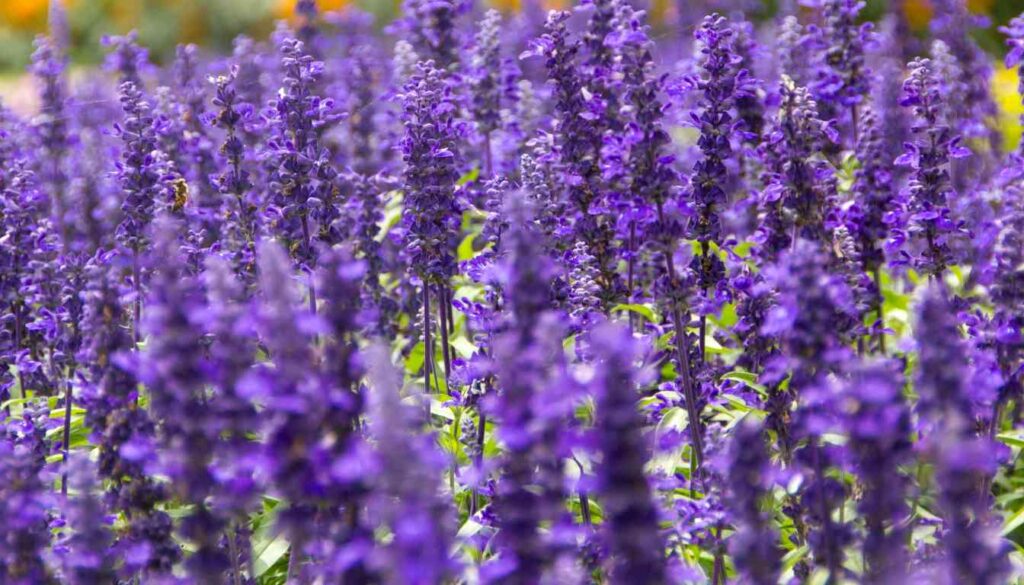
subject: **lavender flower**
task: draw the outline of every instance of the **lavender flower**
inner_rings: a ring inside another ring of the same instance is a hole
[[[321,496],[321,514],[326,516],[331,533],[330,554],[333,559],[326,564],[325,578],[347,582],[373,582],[374,570],[364,552],[373,545],[373,525],[365,518],[364,509],[372,488],[373,458],[359,431],[366,397],[361,383],[364,373],[363,358],[358,347],[357,335],[363,328],[363,317],[359,303],[365,263],[351,259],[347,249],[337,248],[323,252],[318,284],[325,301],[323,316],[333,338],[326,348],[327,361],[325,367],[329,386],[322,425],[333,430],[331,438],[322,440],[313,451],[313,456],[322,458],[327,477],[319,479],[325,487]],[[345,511],[342,517],[333,518],[338,509]]]
[[[856,23],[866,3],[859,0],[823,0],[822,7],[824,22],[823,39],[826,44],[821,53],[821,61],[818,66],[818,77],[814,85],[816,99],[820,105],[827,104],[836,109],[850,109],[853,137],[857,138],[859,128],[858,107],[869,91],[868,80],[872,73],[865,65],[865,49],[873,42],[872,23]]]
[[[0,357],[6,370],[0,380],[0,399],[10,399],[10,389],[16,385],[29,389],[42,380],[44,389],[47,383],[42,379],[40,336],[34,335],[30,328],[36,299],[34,266],[40,258],[46,261],[49,245],[46,236],[50,226],[45,217],[45,198],[36,185],[34,174],[27,167],[27,160],[20,158],[8,161],[9,166],[3,176],[0,194],[0,222],[5,234],[0,240],[0,262],[3,268],[0,272],[0,300],[4,307],[3,330],[0,336]]]
[[[633,374],[634,361],[637,357],[636,343],[626,331],[610,323],[595,330],[591,337],[595,356],[595,377],[592,383],[597,395],[596,446],[603,459],[597,470],[597,491],[603,506],[605,521],[603,533],[610,555],[610,583],[661,583],[666,581],[666,565],[661,551],[664,545],[658,531],[657,511],[652,500],[650,487],[644,473],[644,465],[648,456],[641,432],[642,422],[636,410],[636,381]]]
[[[181,147],[185,154],[185,165],[180,170],[195,190],[190,213],[196,224],[195,240],[200,248],[208,248],[219,240],[222,227],[222,202],[214,179],[218,170],[216,166],[214,140],[207,132],[206,117],[206,89],[202,79],[203,73],[196,45],[189,44],[177,46],[174,68],[176,88],[176,98],[181,104],[184,120]]]
[[[448,506],[441,496],[441,482],[437,472],[446,465],[434,446],[433,437],[421,434],[416,425],[416,412],[402,404],[400,397],[401,378],[390,362],[386,348],[379,345],[369,348],[367,358],[373,390],[369,405],[371,434],[376,440],[380,471],[380,480],[375,507],[394,535],[390,544],[382,550],[379,564],[386,573],[385,583],[427,584],[440,582],[455,571],[457,565],[449,557],[449,545],[453,534]]]
[[[918,341],[918,367],[914,385],[920,397],[917,408],[928,427],[938,426],[965,435],[971,434],[974,407],[964,382],[967,377],[968,364],[965,355],[964,346],[944,285],[934,284],[927,289],[918,307],[915,333]]]
[[[154,451],[154,426],[147,413],[138,407],[138,382],[127,355],[133,343],[125,329],[126,315],[111,281],[110,268],[104,264],[110,258],[103,258],[91,267],[87,306],[85,317],[87,337],[79,362],[89,364],[91,371],[86,374],[87,392],[83,398],[87,409],[86,423],[92,428],[95,442],[99,445],[98,473],[110,483],[107,495],[109,508],[124,514],[129,520],[128,531],[117,544],[126,561],[121,572],[128,577],[140,573],[148,578],[158,578],[169,574],[182,553],[172,537],[173,528],[171,517],[156,507],[166,499],[165,488],[146,473]]]
[[[166,182],[165,160],[157,145],[153,119],[150,114],[150,106],[137,87],[129,82],[120,86],[120,98],[126,119],[114,128],[124,143],[122,158],[118,165],[119,182],[126,196],[121,206],[123,218],[117,229],[117,238],[122,245],[136,255],[148,247],[146,232],[156,210],[170,204],[170,187]]]
[[[273,133],[266,155],[269,172],[270,200],[266,210],[267,220],[284,241],[297,265],[303,270],[310,271],[315,267],[316,259],[314,242],[315,238],[334,240],[334,221],[337,215],[333,196],[336,173],[327,151],[319,138],[336,120],[333,100],[323,98],[316,92],[324,70],[323,62],[315,61],[301,41],[285,36],[277,43],[284,77],[282,90],[271,105],[270,122]],[[316,290],[311,287],[309,298],[311,313],[316,311]]]
[[[967,156],[971,153],[960,145],[960,139],[945,121],[944,104],[930,60],[918,59],[911,63],[911,72],[904,84],[904,93],[901,106],[912,109],[916,119],[912,130],[916,139],[906,144],[906,151],[895,164],[909,166],[913,174],[901,196],[904,208],[902,223],[893,229],[890,245],[898,250],[901,257],[900,263],[909,264],[929,276],[938,277],[954,262],[952,245],[961,233],[961,227],[951,215],[949,199],[956,194],[950,183],[948,165],[951,159]]]
[[[444,82],[443,74],[430,61],[419,64],[417,74],[405,88],[403,121],[407,130],[402,145],[405,168],[404,178],[406,201],[403,223],[407,234],[407,250],[413,270],[426,286],[437,286],[448,283],[456,271],[454,253],[458,214],[458,203],[456,191],[459,126],[454,117],[454,105],[451,90]]]
[[[729,540],[730,553],[734,558],[743,583],[754,585],[777,584],[781,563],[781,551],[778,545],[778,537],[762,510],[762,501],[770,487],[770,469],[767,452],[761,427],[749,420],[737,426],[732,441],[732,445],[723,462],[723,474],[727,479],[730,506],[733,512],[738,530]]]
[[[823,435],[836,429],[838,422],[831,406],[836,392],[828,374],[843,371],[849,354],[842,332],[849,331],[858,314],[852,305],[851,294],[843,280],[827,271],[828,261],[823,251],[809,241],[799,239],[769,276],[769,280],[779,292],[778,304],[773,308],[763,328],[763,332],[780,338],[782,351],[768,366],[762,378],[776,389],[769,403],[769,423],[776,432],[784,460],[789,460],[791,454],[809,477],[800,490],[799,506],[790,514],[797,524],[806,522],[810,530],[805,536],[814,554],[815,561],[835,579],[843,574],[842,564],[843,548],[850,540],[849,527],[835,522],[831,513],[842,503],[842,486],[826,472],[836,463],[834,453],[820,441]],[[793,402],[799,403],[792,425],[786,425]],[[790,375],[788,390],[783,390],[778,385],[789,371]],[[807,438],[806,446],[794,451],[796,440]]]
[[[140,46],[137,42],[137,33],[133,31],[124,36],[103,37],[102,43],[111,49],[106,61],[106,67],[118,74],[120,84],[131,82],[141,91],[144,86],[142,75],[149,68],[149,59],[148,50]]]
[[[495,9],[487,12],[480,23],[471,64],[473,75],[473,110],[478,130],[485,140],[485,164],[489,177],[492,171],[491,135],[499,128],[501,103],[501,88],[498,77],[501,70],[501,51],[500,40],[501,14]]]
[[[627,152],[623,170],[628,180],[628,188],[619,196],[627,210],[627,220],[618,222],[626,225],[625,233],[620,235],[627,245],[627,292],[632,300],[641,294],[644,287],[637,274],[637,261],[645,242],[662,252],[673,249],[683,230],[679,223],[665,221],[665,204],[673,204],[678,178],[667,148],[671,140],[663,125],[666,106],[661,100],[665,78],[655,75],[651,41],[642,19],[642,13],[628,14],[624,3],[616,20],[617,29],[613,38],[621,54],[625,90],[622,102],[632,109],[632,120],[623,134],[627,137]]]
[[[462,43],[459,38],[457,21],[460,9],[455,0],[403,0],[403,13],[406,17],[402,24],[407,31],[407,39],[422,59],[433,61],[440,70],[452,72],[459,67],[459,49]]]
[[[731,113],[735,100],[739,61],[732,47],[734,33],[724,18],[716,15],[707,16],[694,36],[701,44],[701,78],[693,82],[695,88],[703,93],[700,113],[691,114],[701,133],[698,145],[704,158],[695,164],[687,198],[696,215],[690,227],[691,235],[700,245],[700,259],[695,259],[698,284],[706,297],[709,290],[717,286],[724,269],[716,254],[711,249],[711,243],[719,243],[723,239],[720,213],[727,199],[728,170],[726,164],[732,156],[731,137],[736,124]]]
[[[600,88],[587,87],[577,59],[580,48],[580,42],[571,38],[566,26],[568,12],[551,11],[545,26],[545,34],[535,40],[527,56],[544,56],[549,82],[553,87],[553,99],[558,118],[556,132],[560,162],[563,168],[569,201],[577,208],[572,228],[575,240],[585,242],[595,257],[600,275],[602,303],[606,305],[618,294],[611,254],[614,231],[608,221],[602,217],[605,198],[602,184],[601,155],[607,123],[606,117],[613,106],[608,103],[612,93]],[[611,31],[612,3],[601,1],[591,18],[587,40],[590,50],[587,71],[600,82],[611,75],[611,51],[604,47],[604,39]]]
[[[291,544],[289,572],[292,579],[298,575],[314,533],[308,520],[315,511],[319,485],[317,479],[320,472],[314,451],[306,448],[317,444],[320,433],[319,425],[323,413],[325,381],[309,372],[315,371],[311,344],[310,313],[301,310],[293,281],[293,273],[284,250],[275,242],[262,242],[258,251],[261,301],[256,312],[257,331],[273,362],[273,369],[265,367],[245,380],[246,390],[266,405],[273,415],[265,424],[264,455],[267,461],[266,473],[271,483],[287,501],[287,507],[279,514],[279,521]]]
[[[85,455],[81,454],[71,459],[69,476],[74,492],[68,511],[68,524],[72,532],[64,543],[67,550],[62,559],[63,575],[71,585],[99,585],[116,581],[112,551],[113,534],[105,516],[106,511],[97,491],[96,471]]]
[[[865,521],[866,532],[863,542],[864,557],[867,562],[866,578],[867,582],[883,584],[902,582],[907,573],[906,536],[902,520],[908,511],[905,504],[907,480],[898,468],[912,458],[912,431],[910,411],[902,396],[902,378],[892,363],[863,364],[854,371],[848,392],[845,425],[850,438],[850,451],[854,458],[857,472],[864,486],[864,492],[858,507]]]
[[[860,166],[855,173],[853,189],[856,197],[845,213],[846,218],[845,225],[856,241],[859,259],[866,272],[873,273],[884,264],[884,254],[881,246],[888,233],[888,225],[886,221],[894,206],[896,193],[892,183],[893,177],[891,160],[887,158],[882,139],[882,129],[873,109],[866,107],[862,110],[860,131],[856,153]]]
[[[1000,538],[998,520],[989,516],[987,506],[988,496],[978,497],[978,485],[986,485],[998,468],[996,456],[1000,449],[986,438],[966,438],[951,434],[935,447],[938,453],[937,478],[940,489],[940,503],[945,523],[945,530],[942,540],[946,553],[943,574],[945,582],[953,583],[965,580],[981,584],[1004,583],[1010,569],[1008,557],[1009,545]]]
[[[550,500],[551,492],[534,488],[541,480],[537,470],[548,464],[548,449],[556,449],[557,437],[550,434],[559,427],[549,427],[543,421],[564,419],[566,413],[558,408],[565,402],[544,404],[537,395],[539,390],[552,382],[548,362],[554,358],[549,340],[543,338],[540,322],[552,308],[551,285],[554,269],[539,247],[536,235],[528,225],[529,213],[521,201],[515,199],[504,209],[511,217],[510,232],[505,240],[508,256],[502,269],[505,281],[503,286],[511,315],[509,329],[494,341],[494,359],[500,392],[495,410],[501,425],[499,435],[507,447],[502,462],[502,476],[494,497],[499,529],[499,545],[502,555],[495,581],[507,583],[537,583],[554,560],[554,550],[547,546],[540,530],[542,521],[557,521],[557,503]]]
[[[810,44],[803,27],[797,17],[792,15],[786,15],[777,26],[776,35],[779,41],[776,51],[777,65],[779,77],[783,79],[787,77],[793,80],[796,85],[805,85],[810,82],[811,71],[809,66],[812,62],[808,45]]]
[[[168,218],[160,218],[154,226],[154,257],[161,259],[159,265],[154,267],[150,293],[147,298],[147,312],[143,327],[149,339],[143,358],[140,378],[150,392],[152,411],[161,421],[158,429],[164,455],[163,468],[179,497],[193,506],[193,510],[182,522],[182,534],[197,547],[185,563],[190,575],[198,581],[218,581],[228,566],[228,560],[219,547],[219,537],[225,523],[208,508],[206,502],[213,490],[214,478],[210,467],[218,434],[203,384],[204,357],[202,351],[203,329],[194,317],[203,303],[198,279],[188,274],[178,239],[180,225]]]
[[[931,28],[936,38],[946,44],[958,65],[959,75],[954,79],[944,79],[943,82],[954,88],[954,92],[962,95],[962,101],[949,102],[949,119],[961,128],[967,138],[982,138],[988,140],[992,148],[996,145],[995,133],[990,129],[989,122],[996,114],[997,110],[988,87],[992,74],[992,66],[990,58],[978,45],[971,36],[974,17],[970,14],[965,0],[937,0],[935,7],[937,17],[932,20]]]
[[[35,407],[28,405],[20,418],[9,418],[0,422],[0,495],[0,509],[5,519],[0,531],[0,581],[20,585],[51,582],[52,578],[44,560],[51,537],[48,525],[49,494],[45,488],[43,472],[46,454],[41,435],[46,430],[39,427]]]
[[[828,259],[825,253],[807,240],[798,240],[791,251],[785,254],[778,266],[772,268],[767,275],[768,281],[778,293],[777,305],[773,307],[763,328],[764,333],[778,336],[785,356],[776,365],[785,369],[773,372],[775,376],[784,376],[787,369],[792,371],[791,389],[798,392],[805,386],[820,382],[828,373],[840,369],[846,357],[844,331],[848,330],[850,320],[856,317],[852,304],[852,296],[844,280],[828,272]]]
[[[390,161],[392,154],[384,144],[386,128],[382,119],[386,112],[378,100],[378,96],[384,85],[381,74],[376,70],[377,61],[382,58],[381,51],[371,44],[354,48],[348,63],[349,71],[347,75],[351,77],[349,92],[351,100],[347,119],[351,144],[352,169],[362,176],[370,176],[382,170],[383,166]]]
[[[1018,201],[1004,209],[1004,215],[994,247],[994,255],[991,269],[993,273],[990,294],[995,310],[988,327],[987,340],[994,347],[1002,385],[1000,387],[989,430],[993,432],[1000,428],[1004,408],[1010,399],[1020,397],[1021,389],[1020,367],[1024,342],[1021,332],[1024,325],[1024,245],[1021,239],[1021,231],[1024,227],[1024,211]]]
[[[767,257],[772,258],[791,243],[792,232],[798,237],[818,242],[824,247],[831,244],[825,226],[825,218],[828,213],[831,194],[822,188],[832,171],[828,165],[814,158],[831,141],[835,140],[836,134],[830,123],[822,121],[818,116],[817,105],[806,88],[798,87],[790,80],[784,78],[780,91],[781,102],[776,120],[766,142],[762,147],[767,172],[766,185],[761,202],[766,216],[758,238]]]
[[[739,69],[742,73],[737,76],[735,107],[738,118],[742,121],[741,134],[744,144],[751,150],[761,139],[766,122],[765,94],[762,80],[758,79],[755,74],[758,58],[763,50],[757,43],[756,30],[751,22],[741,21],[732,26],[735,32],[734,49],[739,60]]]
[[[250,438],[259,428],[259,421],[255,407],[244,393],[245,378],[254,365],[256,350],[255,332],[250,321],[243,287],[233,274],[227,262],[216,256],[208,256],[203,278],[206,295],[205,309],[197,318],[204,321],[206,333],[212,337],[204,367],[204,377],[213,386],[215,393],[208,405],[216,422],[215,427],[222,439],[215,444],[213,454],[216,486],[212,504],[214,508],[237,521],[244,520],[253,503],[258,489],[254,475],[257,462],[257,444]]]
[[[67,92],[64,79],[66,67],[66,59],[56,41],[48,37],[37,37],[31,72],[39,79],[41,90],[41,104],[40,113],[34,121],[44,153],[43,179],[49,193],[51,213],[64,247],[68,248],[72,244],[67,215],[69,204],[67,191],[68,173],[66,166],[68,150],[73,143],[69,137],[68,126]]]
[[[215,93],[212,103],[220,110],[212,121],[225,132],[225,139],[219,151],[226,165],[222,174],[214,180],[221,196],[230,200],[228,229],[233,249],[237,250],[237,263],[246,274],[254,272],[255,254],[255,241],[257,230],[257,208],[253,201],[253,187],[251,173],[247,167],[246,153],[243,132],[253,113],[253,106],[239,100],[237,89],[239,70],[236,65],[228,75],[214,79]]]

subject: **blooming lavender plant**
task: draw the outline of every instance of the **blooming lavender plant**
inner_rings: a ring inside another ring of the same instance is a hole
[[[770,486],[770,469],[762,429],[750,420],[738,426],[732,441],[732,446],[723,463],[728,481],[727,489],[731,497],[731,505],[738,528],[737,533],[729,541],[730,551],[745,582],[756,584],[777,583],[781,561],[776,544],[778,540],[761,509],[761,502]]]
[[[650,487],[644,474],[644,464],[647,457],[642,435],[640,417],[633,407],[636,384],[632,371],[633,361],[637,356],[635,342],[624,329],[608,323],[596,331],[592,337],[597,369],[594,382],[597,398],[596,444],[603,459],[598,469],[597,490],[605,511],[606,520],[604,536],[612,559],[609,569],[610,581],[614,583],[661,583],[666,581],[666,566],[662,553],[663,545],[658,530],[657,510],[651,499]]]
[[[818,77],[814,84],[816,101],[822,106],[830,106],[831,111],[848,110],[853,138],[857,140],[859,132],[859,106],[868,92],[868,81],[872,72],[865,66],[865,51],[873,41],[873,23],[858,23],[860,13],[866,4],[859,0],[825,0],[821,4],[824,22],[822,40],[826,45],[822,47],[817,71]]]
[[[912,458],[912,442],[911,413],[903,398],[901,378],[888,363],[862,365],[853,373],[845,424],[851,439],[850,450],[856,461],[857,471],[864,485],[864,493],[859,505],[865,521],[865,535],[863,541],[863,552],[868,565],[865,578],[872,583],[897,583],[906,577],[907,563],[903,518],[908,512],[905,503],[907,479],[898,468]]]
[[[906,144],[906,152],[897,159],[896,164],[910,167],[913,174],[901,196],[904,209],[902,221],[893,228],[890,245],[898,250],[903,262],[932,277],[937,277],[954,262],[952,244],[962,233],[961,227],[950,211],[950,198],[956,194],[949,180],[949,160],[968,156],[971,152],[960,145],[960,138],[946,122],[943,99],[930,60],[918,59],[911,63],[911,71],[904,84],[904,92],[901,106],[913,109],[916,121],[912,129],[916,139]]]

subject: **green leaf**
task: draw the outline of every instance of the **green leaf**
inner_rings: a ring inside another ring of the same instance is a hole
[[[615,312],[622,311],[626,311],[635,313],[642,316],[652,323],[656,323],[656,317],[652,309],[646,305],[636,304],[618,304],[611,309]]]
[[[996,439],[1011,447],[1024,448],[1024,436],[1012,433],[1001,433],[996,436]]]
[[[477,233],[473,232],[464,237],[457,249],[457,257],[460,262],[472,259],[475,255],[474,243]]]
[[[471,356],[477,352],[478,348],[466,338],[460,336],[451,340],[451,344],[458,355],[465,357]]]
[[[391,192],[386,205],[383,221],[380,225],[380,230],[374,239],[379,242],[383,241],[390,230],[400,222],[403,211],[403,195],[399,190]]]
[[[761,394],[766,394],[767,390],[765,386],[757,382],[757,375],[753,373],[741,370],[735,370],[721,376],[721,379],[726,380],[738,381]]]
[[[809,548],[807,545],[803,545],[790,551],[784,556],[782,560],[784,572],[788,573],[792,571],[796,564],[808,556],[809,552]]]
[[[1001,533],[1002,536],[1007,536],[1023,524],[1024,524],[1024,508],[1021,508],[1005,520]]]
[[[457,182],[458,187],[459,186],[467,185],[466,184],[479,178],[480,172],[480,167],[475,167],[460,177]]]
[[[411,350],[405,362],[405,369],[408,374],[414,374],[420,371],[423,366],[425,359],[424,342],[419,342]]]
[[[456,537],[461,540],[465,540],[477,534],[483,527],[483,525],[470,518],[459,528]]]
[[[279,535],[274,538],[265,544],[262,550],[256,550],[255,565],[255,576],[259,577],[265,573],[272,567],[288,552],[290,545],[283,535]]]

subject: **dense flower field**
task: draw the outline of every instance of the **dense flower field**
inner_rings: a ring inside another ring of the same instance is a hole
[[[239,38],[230,57],[181,46],[172,67],[156,68],[133,35],[106,39],[106,68],[71,84],[66,73],[67,28],[58,9],[32,60],[42,108],[31,118],[0,110],[0,584],[493,583],[1001,584],[1015,581],[1024,566],[1024,412],[1024,150],[1004,152],[991,93],[992,59],[972,41],[973,21],[961,0],[940,0],[928,39],[911,36],[897,11],[878,23],[862,23],[858,0],[825,0],[756,25],[736,11],[652,38],[643,13],[623,0],[588,0],[573,10],[503,15],[454,0],[407,0],[401,19],[382,28],[357,10],[321,14],[311,0],[299,0],[294,25],[281,24],[268,42]],[[1024,18],[1006,28],[1008,67],[1024,63]]]

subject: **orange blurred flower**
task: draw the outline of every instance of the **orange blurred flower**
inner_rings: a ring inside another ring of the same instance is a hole
[[[49,7],[51,2],[61,2],[68,8],[73,7],[77,0],[0,0],[0,25],[5,25],[16,29],[41,30],[45,27]]]
[[[49,0],[5,0],[0,3],[0,22],[19,29],[30,28],[36,28],[45,22],[49,4]]]
[[[285,19],[293,17],[296,0],[278,0],[275,12],[277,18]],[[340,9],[348,4],[348,0],[317,0],[317,4],[320,10],[325,11],[331,11]]]

